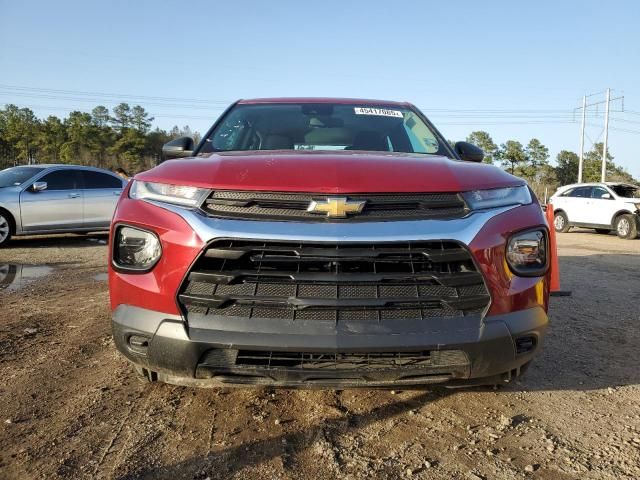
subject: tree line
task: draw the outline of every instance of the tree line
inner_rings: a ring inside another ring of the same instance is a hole
[[[68,163],[88,165],[112,169],[120,167],[131,173],[135,173],[154,167],[160,158],[162,145],[172,139],[182,136],[192,136],[198,142],[200,135],[186,126],[180,128],[176,126],[169,131],[151,127],[154,120],[142,106],[121,103],[110,110],[104,106],[97,106],[89,112],[73,111],[64,120],[52,115],[44,119],[38,119],[32,110],[9,104],[0,110],[0,169],[13,165],[43,163]],[[525,178],[539,197],[544,198],[545,189],[551,194],[558,186],[576,182],[578,173],[578,154],[564,149],[557,154],[555,166],[550,164],[548,148],[534,137],[525,145],[515,140],[508,140],[498,146],[487,131],[474,131],[465,139],[485,150],[485,163],[496,164],[513,174]],[[602,143],[597,143],[584,155],[583,182],[600,181]],[[638,183],[625,169],[616,165],[608,151],[607,180]]]
[[[487,131],[474,131],[465,140],[484,149],[485,155],[484,163],[496,164],[513,174],[526,179],[539,198],[543,199],[546,190],[549,196],[560,186],[577,182],[578,175],[579,155],[573,151],[563,150],[556,155],[556,166],[550,164],[548,148],[537,139],[533,138],[525,145],[518,141],[509,140],[497,146]],[[590,150],[584,153],[582,182],[600,182],[601,176],[603,143],[595,143]],[[617,181],[633,183],[639,183],[624,168],[615,164],[613,155],[607,150],[606,181]]]
[[[175,126],[169,131],[151,127],[153,119],[144,108],[138,105],[132,106],[126,103],[121,103],[110,110],[104,106],[97,106],[89,112],[73,111],[64,119],[51,115],[44,119],[37,118],[31,109],[9,104],[0,110],[0,168],[24,164],[47,163],[69,163],[95,166],[108,169],[123,168],[129,172],[134,173],[151,168],[158,162],[163,144],[172,139],[182,136],[191,136],[198,140],[199,136],[198,132],[192,132],[188,125],[181,128]]]

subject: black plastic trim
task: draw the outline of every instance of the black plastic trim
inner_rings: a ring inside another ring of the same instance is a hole
[[[306,192],[253,191],[231,191],[227,189],[211,191],[199,207],[201,212],[208,217],[226,219],[295,222],[340,223],[363,222],[380,222],[434,220],[445,220],[463,218],[470,214],[471,210],[460,192],[372,193],[358,193],[339,195],[333,194]],[[331,217],[308,212],[307,208],[313,200],[343,196],[351,200],[365,201],[363,209],[360,213],[344,217]],[[239,198],[223,198],[232,193]],[[444,196],[451,198],[438,198]]]
[[[210,240],[201,250],[189,266],[184,275],[174,298],[180,312],[188,322],[189,314],[186,304],[197,304],[199,299],[203,301],[202,305],[208,303],[206,298],[197,298],[197,295],[191,295],[184,293],[189,281],[201,281],[203,276],[208,276],[210,272],[202,271],[194,272],[193,270],[200,259],[205,256],[213,244],[226,241],[257,242],[269,243],[271,240],[247,238],[218,237]],[[471,261],[476,271],[456,277],[452,283],[451,277],[443,276],[444,282],[439,282],[442,286],[455,288],[469,285],[468,281],[471,277],[476,281],[472,284],[481,283],[487,292],[483,297],[486,301],[481,316],[484,317],[494,302],[476,258],[466,245],[456,240],[438,240],[437,241],[458,244],[459,252],[465,252],[465,259]],[[309,242],[290,240],[277,240],[273,242],[296,244],[302,243],[325,244],[329,247],[339,244],[352,247],[357,245],[370,246],[370,242],[360,241],[342,241],[338,242],[325,240]],[[464,299],[459,299],[461,309],[475,309],[480,299],[473,297],[469,303]],[[403,245],[406,241],[390,241],[376,242],[377,245],[388,244],[391,249],[399,243]],[[441,302],[441,307],[454,307],[438,297]],[[199,276],[198,280],[191,278],[192,275]],[[216,306],[221,301],[225,299],[217,299]],[[336,284],[335,279],[332,279],[331,284]],[[213,283],[223,284],[224,282],[217,281]],[[368,277],[369,282],[375,280]],[[208,300],[213,300],[209,295]],[[437,240],[427,240],[429,242]],[[319,283],[323,282],[322,278]]]
[[[289,324],[268,321],[256,323],[237,318],[200,319],[195,326],[187,326],[180,317],[126,305],[119,305],[113,313],[112,325],[115,345],[122,354],[135,364],[156,374],[158,379],[170,383],[198,386],[213,386],[221,383],[244,384],[267,384],[275,386],[326,387],[341,385],[364,386],[434,383],[455,383],[465,379],[481,379],[513,371],[528,363],[539,350],[548,322],[546,312],[540,307],[487,317],[482,321],[478,315],[464,319],[461,325],[454,326],[443,320],[429,326],[412,322],[388,322],[382,325],[369,324],[363,329],[354,329],[356,323],[342,328],[333,324],[313,322],[300,322]],[[460,350],[466,353],[471,363],[469,371],[457,379],[445,374],[432,379],[424,370],[419,377],[393,380],[374,375],[367,379],[330,375],[289,375],[278,378],[269,378],[268,372],[248,372],[238,369],[217,373],[212,378],[196,379],[196,370],[205,353],[212,349],[251,350],[289,352],[311,352],[362,353]],[[132,335],[151,336],[146,358],[135,354],[127,346],[127,339]],[[536,337],[536,347],[526,353],[516,354],[515,339],[526,336]]]

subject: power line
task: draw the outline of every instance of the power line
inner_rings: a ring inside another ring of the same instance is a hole
[[[619,96],[611,99],[611,88],[606,88],[606,100],[587,103],[587,99],[597,94],[584,95],[582,101],[582,106],[575,109],[576,110],[582,110],[581,134],[578,173],[578,183],[582,183],[582,176],[584,157],[584,142],[587,108],[595,106],[605,103],[605,122],[603,131],[604,135],[602,157],[602,164],[601,181],[605,182],[608,141],[608,137],[611,101],[621,100],[622,107],[620,111],[624,112],[624,96]]]
[[[73,97],[53,95],[43,94],[34,94],[12,93],[8,94],[4,92],[0,91],[0,96],[5,96],[25,98],[47,99],[77,102],[89,102],[95,104],[116,104],[121,102],[116,100],[109,102],[105,102],[105,99],[99,98],[91,98]],[[212,110],[218,108],[225,108],[218,104],[216,106],[209,107],[202,105],[176,104],[147,101],[140,102],[136,101],[135,103],[152,106],[159,106],[173,108],[185,108],[203,110]]]
[[[610,125],[609,129],[612,130],[627,133],[640,135],[640,130],[626,129],[627,128],[611,127]],[[586,125],[590,126],[597,127],[597,125],[589,124]]]
[[[640,115],[640,112],[636,111],[628,110],[626,110],[623,112],[628,114],[635,115]]]
[[[42,88],[18,86],[14,85],[0,84],[0,88],[11,90],[15,90],[29,92],[37,92],[57,94],[68,94],[85,96],[114,98],[119,99],[125,98],[142,99],[154,101],[171,101],[192,103],[222,104],[227,105],[233,102],[229,100],[219,100],[177,97],[151,96],[117,93],[95,92]]]
[[[183,119],[204,120],[209,120],[213,121],[216,117],[215,115],[207,116],[197,116],[177,114],[172,114],[164,112],[158,113],[148,112],[149,116],[153,117],[166,118],[179,118]],[[69,112],[80,111],[79,109],[57,106],[42,105],[24,104],[17,104],[15,105],[21,108],[25,108],[44,109],[56,111],[64,111]],[[225,108],[219,108],[218,111],[223,111]]]
[[[429,110],[430,116],[441,118],[466,118],[470,119],[479,118],[516,119],[522,118],[527,119],[574,119],[573,113],[569,112],[562,114],[533,114],[529,113],[517,114],[500,114],[496,113],[478,114],[438,113],[432,114]],[[119,103],[117,100],[110,102],[102,102],[101,99],[72,97],[41,94],[28,94],[14,93],[8,94],[4,92],[0,91],[0,97],[11,97],[15,96],[23,98],[50,99],[77,102],[88,102],[96,104],[100,104],[113,105]],[[141,102],[143,105],[173,108],[181,108],[201,110],[220,110],[226,107],[218,106],[214,106],[208,107],[200,105],[194,105],[174,104],[150,102]]]
[[[624,119],[617,117],[611,117],[611,120],[618,121],[625,123],[638,124],[640,124],[640,121],[636,121],[625,119]]]
[[[536,117],[524,117],[516,116],[510,117],[474,116],[474,117],[447,115],[450,118],[458,118],[462,121],[450,121],[438,122],[438,125],[463,126],[486,125],[515,125],[574,124],[578,121],[562,116]],[[159,112],[149,111],[149,115],[153,117],[198,120],[215,120],[216,115],[189,115],[177,113]],[[30,104],[16,104],[21,108],[28,108],[67,112],[82,111],[82,108],[74,108],[52,105]],[[615,127],[609,127],[613,130],[628,133],[640,134],[640,131]],[[640,122],[623,119],[616,117],[611,117],[611,121],[628,123],[640,124]],[[227,107],[211,107],[211,110],[219,112],[223,111]],[[590,123],[585,124],[590,127],[603,127]],[[599,118],[595,115],[588,115],[588,118]],[[443,115],[430,115],[433,117],[443,117]],[[593,143],[596,143],[590,138],[588,139]],[[161,104],[166,107],[167,105]]]
[[[147,103],[156,101],[161,102],[173,102],[179,105],[193,103],[227,105],[233,102],[232,100],[206,99],[198,98],[176,97],[135,95],[128,93],[111,93],[95,91],[88,91],[61,89],[42,88],[0,84],[0,89],[8,90],[12,94],[24,96],[31,92],[39,98],[48,98],[41,95],[50,95],[58,99],[73,100],[79,97],[91,97],[80,101],[101,101],[96,99],[108,98],[118,100],[125,99],[138,99],[143,100]],[[560,109],[467,109],[445,108],[428,108],[424,110],[433,113],[480,114],[562,114],[567,115],[572,114],[572,110]],[[72,98],[66,97],[69,95],[77,96]],[[196,106],[189,105],[190,109]]]
[[[528,120],[520,121],[516,120],[512,121],[486,121],[478,120],[480,121],[468,122],[438,122],[438,125],[467,125],[471,126],[476,125],[516,125],[539,124],[575,124],[576,122],[572,120]]]

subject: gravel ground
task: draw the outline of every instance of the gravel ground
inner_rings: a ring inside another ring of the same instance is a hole
[[[597,479],[640,478],[640,334],[637,296],[640,290],[640,240],[626,241],[585,231],[559,235],[562,288],[573,291],[573,296],[551,299],[552,326],[543,351],[522,380],[496,391],[491,389],[399,391],[345,390],[196,389],[138,383],[127,363],[117,354],[111,341],[105,264],[107,252],[104,236],[65,236],[16,240],[0,253],[0,343],[0,478],[154,478],[178,479],[237,478],[371,478],[508,479],[514,478]]]

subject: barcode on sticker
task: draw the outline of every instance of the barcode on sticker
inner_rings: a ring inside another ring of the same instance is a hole
[[[380,108],[364,107],[355,107],[354,110],[356,115],[368,115],[383,116],[403,118],[403,115],[401,111]]]

